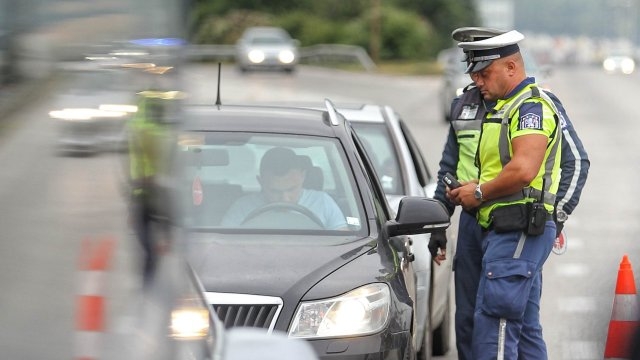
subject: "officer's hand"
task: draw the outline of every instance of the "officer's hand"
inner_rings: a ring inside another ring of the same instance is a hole
[[[446,246],[447,242],[446,233],[443,231],[439,232],[435,232],[431,234],[430,240],[428,246],[430,252],[433,260],[438,265],[440,265],[441,261],[446,260]],[[440,249],[440,252],[437,250]]]
[[[560,235],[562,231],[564,226],[564,222],[560,222],[556,221],[556,237],[557,239]]]
[[[566,214],[565,217],[565,221],[558,221],[557,217],[557,213],[555,210],[553,214],[553,219],[555,223],[556,227],[556,237],[557,239],[560,235],[562,231],[564,226],[564,222],[566,221]]]

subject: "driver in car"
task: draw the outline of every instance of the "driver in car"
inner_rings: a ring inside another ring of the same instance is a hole
[[[242,197],[232,204],[222,220],[222,226],[231,227],[241,226],[244,222],[248,221],[268,206],[275,210],[295,212],[301,213],[317,222],[321,222],[324,229],[335,230],[344,230],[348,228],[346,220],[340,208],[332,197],[324,191],[303,188],[306,174],[306,164],[302,157],[298,155],[291,149],[282,147],[276,147],[266,151],[261,160],[259,173],[257,179],[261,186],[261,192],[247,195]]]

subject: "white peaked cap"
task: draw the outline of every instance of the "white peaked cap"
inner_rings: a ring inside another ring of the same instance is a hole
[[[499,48],[515,44],[524,39],[524,35],[516,30],[512,30],[505,33],[485,39],[476,41],[462,42],[458,43],[458,47],[459,47],[465,50],[486,50]]]

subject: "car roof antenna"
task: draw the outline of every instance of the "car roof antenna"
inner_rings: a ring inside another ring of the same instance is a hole
[[[221,104],[220,90],[221,76],[221,62],[219,62],[218,65],[218,74],[217,91],[217,95],[215,105],[220,106]]]

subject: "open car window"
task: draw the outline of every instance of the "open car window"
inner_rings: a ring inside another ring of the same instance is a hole
[[[181,221],[188,228],[209,231],[261,233],[312,233],[341,236],[348,232],[355,233],[362,231],[366,223],[362,205],[350,166],[339,142],[329,138],[283,134],[209,132],[184,134],[178,144],[174,163],[178,174],[177,195],[182,206]],[[304,179],[299,200],[292,204],[267,199],[263,192],[260,180],[260,162],[266,152],[277,147],[291,149],[299,161],[304,164]]]

